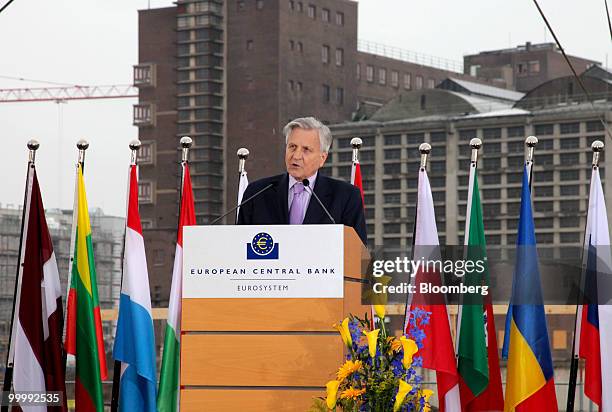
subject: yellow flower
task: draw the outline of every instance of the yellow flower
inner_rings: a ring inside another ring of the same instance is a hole
[[[429,412],[431,409],[429,402],[428,402],[433,393],[434,393],[433,390],[427,389],[426,389],[422,391],[422,395],[424,399],[425,403],[425,405],[423,409],[423,412]]]
[[[342,321],[340,325],[336,324],[335,323],[334,328],[336,328],[340,334],[343,341],[346,346],[350,349],[352,345],[352,340],[348,325],[349,321],[348,317]]]
[[[369,332],[364,332],[367,338],[368,343],[369,353],[372,358],[374,358],[376,354],[377,342],[380,329],[376,329]]]
[[[405,399],[407,395],[412,389],[412,385],[400,379],[399,384],[399,390],[396,396],[396,398],[394,403],[393,412],[396,412],[400,410]]]
[[[359,370],[362,366],[362,362],[358,360],[354,362],[348,359],[339,369],[337,373],[337,380],[340,382],[344,381],[348,377]]]
[[[418,351],[418,347],[414,340],[406,338],[405,336],[400,337],[400,341],[403,347],[404,355],[402,362],[404,368],[408,369],[412,363],[413,355]]]
[[[350,387],[342,392],[340,396],[341,399],[352,399],[354,400],[361,396],[364,392],[365,394],[365,389],[357,389],[353,387]]]
[[[333,381],[329,381],[326,385],[327,389],[327,394],[326,403],[328,408],[331,409],[335,408],[336,405],[338,388],[340,384],[340,382],[336,380],[331,380]]]
[[[373,305],[374,307],[375,312],[379,319],[380,319],[383,321],[384,321],[385,315],[385,305]]]
[[[394,337],[391,336],[387,338],[387,342],[390,344],[390,353],[400,351],[398,350],[402,348],[402,345],[400,341]]]

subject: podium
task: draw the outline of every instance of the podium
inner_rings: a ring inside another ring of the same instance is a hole
[[[361,304],[361,285],[370,255],[353,229],[339,225],[280,225],[276,226],[203,226],[185,227],[184,246],[180,387],[180,407],[182,412],[193,411],[303,412],[308,410],[315,397],[325,397],[325,383],[333,378],[343,359],[344,346],[337,331],[331,326],[351,313],[363,317],[370,307]]]

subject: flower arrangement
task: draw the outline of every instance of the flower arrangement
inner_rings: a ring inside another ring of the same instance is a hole
[[[421,327],[429,322],[429,313],[418,309],[410,311],[408,334],[398,338],[388,335],[384,325],[385,305],[374,305],[379,320],[376,324],[377,328],[371,329],[367,314],[364,320],[351,315],[335,326],[347,348],[346,360],[336,373],[336,379],[327,382],[327,396],[324,403],[319,401],[319,410],[328,410],[348,412],[408,412],[430,412],[429,399],[433,391],[421,388],[422,378],[414,368],[422,366],[422,358],[416,354],[423,345],[424,333]]]

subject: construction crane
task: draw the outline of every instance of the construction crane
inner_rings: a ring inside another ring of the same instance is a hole
[[[23,88],[0,89],[0,103],[33,102],[42,102],[46,101],[61,102],[73,100],[103,99],[132,98],[138,97],[138,89],[132,85],[108,85],[86,86],[75,85],[73,86],[51,87]]]

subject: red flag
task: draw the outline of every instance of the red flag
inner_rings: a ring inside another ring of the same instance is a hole
[[[440,302],[434,302],[432,296],[427,297],[419,292],[419,283],[441,284],[440,273],[423,267],[417,271],[415,279],[417,289],[407,307],[408,310],[418,308],[430,313],[429,322],[423,329],[425,336],[423,343],[424,347],[418,351],[423,360],[423,367],[436,371],[437,385],[437,393],[441,412],[462,412],[459,391],[459,379],[456,364],[455,352],[451,335],[451,326],[446,306],[441,297]],[[414,254],[413,259],[425,261],[439,259],[439,242],[434,210],[433,199],[429,182],[425,169],[421,168],[419,172],[416,227],[414,242]],[[404,329],[406,334],[409,326],[409,318],[407,313]]]
[[[13,387],[15,392],[43,392],[58,391],[62,393],[62,403],[58,410],[67,411],[64,369],[62,359],[62,340],[63,322],[61,288],[59,274],[50,234],[47,225],[39,186],[35,170],[32,165],[28,180],[29,196],[26,202],[26,211],[24,227],[23,254],[20,288],[18,294],[16,312],[17,316],[13,325],[14,369]]]
[[[361,195],[362,199],[362,203],[365,209],[364,192],[361,173],[360,164],[358,161],[353,163],[353,165],[351,175],[351,184],[359,188]]]

